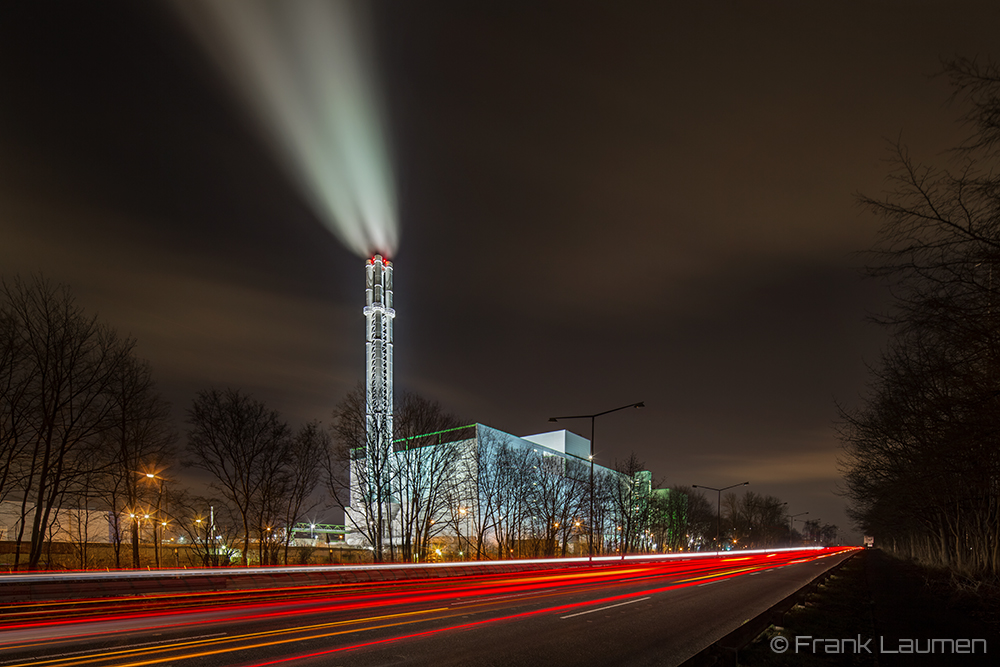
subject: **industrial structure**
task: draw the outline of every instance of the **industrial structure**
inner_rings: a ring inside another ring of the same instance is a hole
[[[462,553],[498,550],[501,542],[518,549],[519,555],[540,555],[523,549],[528,542],[550,541],[549,549],[577,555],[584,553],[592,539],[599,554],[615,548],[620,539],[621,509],[609,507],[606,492],[611,484],[629,489],[642,507],[653,489],[650,471],[639,471],[633,478],[599,464],[592,465],[603,499],[589,516],[590,440],[565,430],[519,437],[479,423],[461,427],[395,440],[387,458],[373,471],[369,456],[359,456],[351,462],[350,475],[352,507],[345,508],[347,523],[347,545],[381,550],[385,558],[408,540],[423,543],[425,554],[431,542],[450,544],[452,555],[462,558]],[[419,551],[420,544],[413,543],[413,551]]]
[[[369,458],[386,459],[392,447],[393,427],[393,322],[395,315],[392,299],[392,262],[377,254],[366,262],[366,304],[363,311],[366,318],[366,447]]]
[[[564,430],[519,437],[479,424],[404,439],[393,437],[393,264],[378,253],[366,261],[366,352],[365,445],[354,450],[350,464],[350,506],[345,508],[348,544],[371,547],[381,558],[383,548],[393,552],[401,542],[423,541],[425,551],[431,537],[454,538],[460,549],[474,534],[489,542],[482,525],[478,531],[472,523],[486,508],[482,490],[486,477],[495,475],[519,455],[522,468],[513,472],[531,486],[544,486],[558,479],[576,485],[574,493],[593,493],[594,473],[589,440]],[[578,507],[571,522],[543,520],[541,530],[554,540],[557,527],[564,545],[571,535],[580,540],[583,508]],[[613,479],[642,495],[648,495],[651,479],[647,470],[632,478],[598,465],[598,479]],[[594,508],[592,497],[588,514],[600,525],[590,527],[589,538],[604,542],[616,538],[613,522],[604,520],[604,508]],[[507,528],[514,535],[539,531],[540,514],[536,511]],[[494,544],[504,539],[495,528]],[[531,496],[533,490],[519,492]]]

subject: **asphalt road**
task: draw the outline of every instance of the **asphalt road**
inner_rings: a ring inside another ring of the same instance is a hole
[[[620,563],[509,574],[370,584],[314,586],[106,600],[74,601],[8,606],[0,609],[0,667],[109,665],[260,666],[274,664],[373,666],[380,665],[674,665],[682,662],[850,555],[851,551],[830,550],[700,558],[656,563]]]

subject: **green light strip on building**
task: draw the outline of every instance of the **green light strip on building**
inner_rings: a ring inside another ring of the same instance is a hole
[[[393,442],[402,442],[415,439],[432,436],[464,429],[473,427],[477,424],[471,424],[469,425],[461,426],[413,436],[395,439]]]

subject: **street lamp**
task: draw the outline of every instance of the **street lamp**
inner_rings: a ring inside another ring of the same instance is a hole
[[[161,511],[161,505],[163,501],[164,489],[164,478],[156,473],[152,472],[139,473],[143,474],[147,481],[156,482],[158,487],[158,491],[156,507],[156,512],[158,515]],[[155,521],[152,522],[153,530],[154,552],[156,567],[160,568],[160,541],[157,536],[157,526]],[[166,523],[161,524],[165,529]]]
[[[816,532],[810,531],[809,537],[813,542],[817,542],[819,537],[819,528],[821,519],[817,518],[808,521],[802,520],[803,523],[808,526],[809,522],[815,524]]]
[[[790,543],[790,547],[791,545],[793,528],[793,524],[796,517],[810,514],[807,512],[803,512],[793,515],[789,516]]]
[[[589,544],[589,556],[592,561],[594,549],[593,543],[594,539],[593,527],[594,521],[594,456],[595,426],[596,418],[610,413],[631,408],[644,408],[644,402],[637,402],[590,415],[578,415],[572,416],[550,417],[548,422],[558,422],[559,420],[578,419],[591,419],[591,425],[590,452],[589,458],[590,466],[590,499]]]
[[[458,556],[459,554],[460,560],[464,560],[464,551],[462,550],[461,539],[461,526],[465,518],[467,510],[463,507],[459,507],[455,525],[456,526],[457,542]],[[468,541],[471,548],[471,540]],[[471,533],[471,529],[467,532]]]
[[[141,532],[139,522],[139,518],[135,510],[129,512],[132,549],[133,560],[132,564],[133,568],[138,569],[139,567],[139,544],[141,537]]]
[[[700,485],[692,485],[692,488],[700,488],[717,491],[718,496],[717,501],[717,528],[716,543],[717,551],[719,551],[721,545],[719,541],[720,539],[721,525],[721,495],[722,491],[741,486],[745,486],[749,484],[749,481],[737,484],[721,488],[722,489]]]

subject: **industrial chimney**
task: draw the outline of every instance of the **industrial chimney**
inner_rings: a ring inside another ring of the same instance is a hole
[[[390,456],[393,437],[393,351],[392,324],[395,314],[392,304],[392,263],[378,254],[366,261],[366,305],[363,312],[366,318],[366,421],[368,458],[384,461]]]

